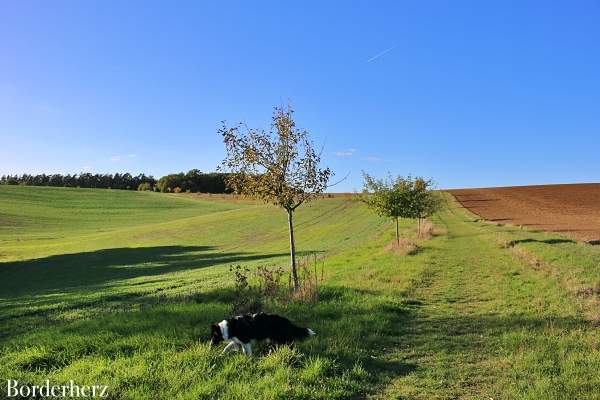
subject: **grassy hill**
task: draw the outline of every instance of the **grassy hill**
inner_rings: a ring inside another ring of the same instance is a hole
[[[346,198],[322,199],[298,210],[296,218],[298,247],[301,254],[318,253],[325,257],[325,278],[316,304],[268,304],[269,311],[279,312],[318,332],[317,336],[295,348],[281,348],[269,354],[259,345],[256,356],[224,355],[207,345],[209,323],[221,320],[230,310],[233,283],[228,266],[287,265],[287,230],[284,212],[267,205],[171,195],[120,191],[0,186],[0,392],[9,378],[36,384],[48,379],[59,384],[72,379],[81,384],[108,384],[112,398],[402,398],[519,398],[526,399],[600,398],[600,338],[594,325],[600,249],[549,234],[482,222],[452,202],[434,221],[445,233],[419,243],[419,252],[401,257],[383,249],[393,238],[393,226],[369,213],[363,205]],[[403,235],[414,236],[413,224],[403,220]]]

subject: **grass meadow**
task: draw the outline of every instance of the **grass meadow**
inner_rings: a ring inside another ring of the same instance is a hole
[[[285,213],[269,205],[223,197],[175,195],[109,190],[0,186],[0,393],[5,394],[7,378],[30,384],[75,382],[84,385],[108,384],[109,398],[116,399],[380,399],[600,399],[600,348],[598,295],[600,291],[600,247],[581,244],[553,234],[483,222],[449,199],[447,207],[433,219],[438,234],[427,240],[416,240],[413,221],[402,221],[402,234],[416,241],[419,249],[406,256],[384,250],[394,237],[394,226],[349,197],[323,198],[300,208],[295,216],[298,248],[301,255],[318,254],[325,259],[325,278],[319,287],[317,304],[268,302],[266,311],[278,312],[318,332],[315,337],[294,347],[282,347],[272,352],[258,345],[252,358],[237,354],[220,355],[221,349],[208,346],[209,324],[227,317],[234,299],[231,265],[242,265],[252,269],[262,265],[288,265],[288,239]]]

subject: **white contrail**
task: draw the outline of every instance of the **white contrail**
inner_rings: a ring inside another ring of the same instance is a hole
[[[395,45],[382,51],[366,61],[369,63],[384,55],[392,50],[398,46],[398,44]]]

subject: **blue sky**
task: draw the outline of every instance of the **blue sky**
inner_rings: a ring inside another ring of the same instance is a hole
[[[216,132],[221,120],[245,122],[254,127],[268,127],[272,107],[289,102],[295,107],[299,125],[310,131],[316,143],[324,146],[323,162],[335,170],[337,178],[349,175],[335,190],[348,191],[361,188],[361,169],[376,175],[408,173],[432,177],[441,188],[600,181],[600,1],[479,1],[213,2],[5,1],[0,5],[0,173],[79,172],[144,172],[157,175],[191,169],[214,170],[224,155],[224,146]]]

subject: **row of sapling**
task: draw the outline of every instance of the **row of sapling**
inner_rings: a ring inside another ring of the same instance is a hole
[[[390,176],[385,179],[377,179],[363,172],[364,182],[363,194],[359,198],[378,214],[382,216],[394,219],[396,224],[396,241],[398,246],[400,245],[399,224],[399,218],[418,219],[418,236],[421,236],[421,222],[439,209],[441,205],[440,196],[433,190],[434,184],[432,180],[419,177],[414,178],[410,176],[406,177],[398,176],[394,178]]]
[[[307,131],[297,128],[293,116],[294,112],[291,107],[275,107],[270,130],[251,129],[241,123],[229,128],[224,121],[219,132],[222,136],[226,147],[227,154],[221,168],[231,173],[226,179],[227,185],[236,193],[254,196],[283,209],[287,212],[289,233],[291,271],[294,288],[297,292],[300,286],[297,270],[293,218],[293,213],[298,207],[327,190],[329,179],[333,174],[330,168],[320,168],[320,153],[316,151]]]

